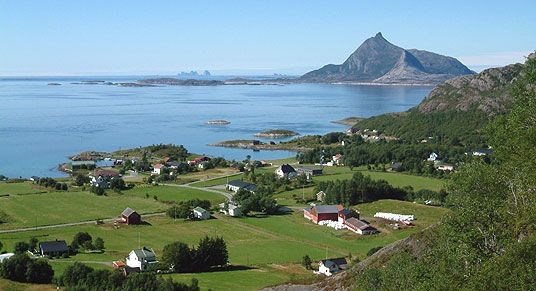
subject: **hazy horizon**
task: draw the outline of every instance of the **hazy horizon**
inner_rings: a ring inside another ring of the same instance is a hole
[[[151,3],[140,1],[96,1],[89,3],[65,1],[46,2],[34,1],[0,1],[0,34],[4,45],[0,47],[0,76],[71,76],[172,75],[182,71],[207,70],[216,75],[270,75],[275,73],[293,75],[299,75],[330,63],[340,64],[365,40],[380,31],[388,41],[404,48],[416,48],[454,57],[475,71],[516,62],[523,62],[525,56],[536,48],[536,39],[527,37],[536,27],[532,16],[536,3],[521,1],[506,4],[500,1],[454,1],[447,3],[419,2],[415,4],[384,2],[367,4],[350,1],[331,3],[316,1],[272,1],[268,3],[242,1],[181,3],[166,1]]]

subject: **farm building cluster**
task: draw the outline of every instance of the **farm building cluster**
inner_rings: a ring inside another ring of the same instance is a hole
[[[360,214],[350,209],[345,208],[341,205],[314,205],[303,209],[304,217],[319,225],[325,225],[339,229],[347,229],[358,234],[365,235],[377,233],[378,230],[365,221],[360,219]]]

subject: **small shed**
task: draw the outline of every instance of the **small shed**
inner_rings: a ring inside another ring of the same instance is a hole
[[[129,207],[128,207],[122,212],[121,216],[121,220],[125,223],[130,225],[131,224],[140,224],[141,222],[141,215]]]
[[[211,215],[210,212],[200,207],[195,207],[193,210],[193,214],[196,219],[203,220],[209,219]]]

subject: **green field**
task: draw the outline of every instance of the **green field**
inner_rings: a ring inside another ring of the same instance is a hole
[[[204,181],[200,181],[189,184],[192,186],[201,188],[204,187],[208,187],[225,184],[228,182],[226,181],[238,180],[242,179],[243,175],[243,173],[238,173],[233,175],[225,177],[217,178]]]
[[[225,289],[255,289],[265,286],[282,283],[297,278],[309,277],[310,273],[304,271],[297,265],[305,254],[316,260],[334,256],[347,256],[351,253],[353,257],[364,258],[371,247],[383,246],[416,232],[438,221],[440,217],[446,213],[445,209],[400,201],[385,200],[354,207],[361,212],[363,217],[375,225],[376,221],[372,217],[375,211],[397,212],[416,215],[417,219],[413,228],[395,230],[378,225],[382,233],[371,236],[360,236],[345,230],[338,230],[313,224],[304,218],[301,209],[295,208],[295,213],[287,215],[232,218],[216,214],[214,219],[203,221],[193,221],[175,220],[163,216],[146,218],[148,225],[132,226],[121,225],[117,230],[110,222],[103,225],[84,225],[33,231],[0,234],[0,239],[9,251],[17,241],[26,241],[35,236],[41,241],[59,239],[64,239],[70,242],[75,234],[80,231],[87,231],[94,237],[103,237],[107,251],[101,254],[80,254],[68,259],[57,259],[50,261],[58,274],[73,260],[91,262],[92,267],[104,267],[112,261],[125,258],[130,250],[140,245],[150,247],[160,254],[164,245],[179,240],[194,246],[204,235],[223,236],[228,245],[230,264],[251,267],[252,269],[224,272],[211,272],[199,274],[177,274],[169,275],[176,279],[187,282],[192,276],[198,278],[202,287],[216,290]],[[291,269],[297,273],[292,274]]]
[[[392,185],[396,187],[412,186],[415,190],[428,189],[438,191],[444,187],[444,180],[426,177],[394,172],[381,172],[369,171],[363,167],[355,168],[351,170],[347,167],[324,167],[324,175],[314,177],[313,181],[325,181],[339,179],[341,180],[346,179],[351,179],[355,172],[360,172],[365,175],[369,176],[373,179],[381,179],[385,180]]]
[[[8,183],[4,182],[0,182],[0,196],[5,195],[18,195],[38,193],[44,193],[48,192],[46,188],[36,185],[31,182]]]
[[[0,183],[0,193],[10,193],[10,195],[0,197],[1,210],[9,217],[9,223],[0,224],[0,229],[9,229],[86,221],[116,217],[127,207],[131,207],[140,213],[151,213],[164,211],[169,207],[160,201],[166,200],[171,201],[183,201],[196,198],[208,200],[215,204],[225,201],[224,196],[218,194],[195,189],[169,186],[158,186],[140,185],[119,194],[107,190],[107,196],[100,196],[84,191],[77,191],[73,189],[67,192],[48,192],[40,193],[42,188],[36,188],[30,183],[23,183]],[[30,192],[34,190],[34,194],[25,194]],[[154,200],[155,195],[158,201]]]
[[[132,196],[145,198],[148,194],[151,201],[156,194],[158,200],[173,201],[183,201],[190,200],[196,198],[211,201],[214,205],[225,201],[225,197],[221,195],[201,190],[194,189],[181,187],[169,186],[160,186],[140,185],[128,190],[122,192],[126,196]]]
[[[20,291],[24,290],[29,291],[49,291],[56,290],[56,287],[52,285],[45,285],[29,284],[16,282],[0,278],[0,290],[13,291]]]
[[[165,205],[151,199],[113,194],[109,196],[97,196],[88,192],[50,192],[52,193],[27,195],[11,195],[7,197],[0,197],[0,205],[2,205],[2,210],[13,220],[0,226],[4,229],[24,227],[29,227],[76,222],[115,217],[119,216],[126,207],[131,207],[141,213],[151,213],[165,210]]]

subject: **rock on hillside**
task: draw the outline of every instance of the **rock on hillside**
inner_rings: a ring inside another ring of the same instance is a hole
[[[403,83],[407,84],[416,83],[436,83],[447,78],[444,74],[430,74],[425,71],[425,69],[418,59],[409,52],[404,49],[398,61],[392,69],[384,75],[374,80],[375,83],[381,83],[390,84]]]
[[[503,67],[488,69],[476,75],[463,76],[451,79],[436,87],[421,103],[418,107],[419,111],[425,113],[448,110],[467,111],[475,106],[489,115],[491,115],[505,111],[510,100],[509,95],[509,86],[519,74],[523,66],[522,64],[514,64]]]

